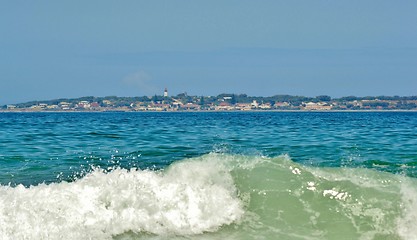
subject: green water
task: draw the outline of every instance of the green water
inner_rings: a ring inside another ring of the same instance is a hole
[[[321,168],[307,167],[293,162],[286,155],[274,158],[252,158],[234,155],[210,154],[200,158],[186,161],[194,161],[204,165],[205,162],[216,162],[227,165],[236,187],[237,195],[244,205],[245,212],[239,220],[212,233],[199,234],[190,236],[125,234],[117,237],[117,239],[249,239],[415,239],[417,232],[412,226],[416,223],[417,217],[416,207],[417,203],[416,179],[367,169],[339,168]]]

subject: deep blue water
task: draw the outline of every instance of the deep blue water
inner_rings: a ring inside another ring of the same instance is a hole
[[[292,160],[306,165],[336,167],[342,166],[351,167],[370,168],[417,177],[417,113],[413,112],[253,112],[187,113],[160,113],[144,112],[142,113],[0,113],[0,183],[4,185],[21,183],[25,185],[71,180],[81,176],[90,171],[92,166],[99,166],[103,168],[118,166],[125,168],[138,167],[142,169],[162,169],[175,161],[198,156],[213,152],[254,156],[276,157],[287,153]]]

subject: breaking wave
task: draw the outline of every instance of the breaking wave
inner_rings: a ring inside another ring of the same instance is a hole
[[[287,156],[272,158],[211,153],[200,157],[176,162],[166,169],[158,171],[118,168],[108,172],[98,169],[73,182],[63,182],[24,187],[0,186],[0,239],[6,239],[168,239],[181,238],[197,239],[345,239],[416,239],[417,207],[416,179],[394,174],[359,168],[312,168],[295,163]]]

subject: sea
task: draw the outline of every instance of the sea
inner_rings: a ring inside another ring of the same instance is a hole
[[[128,112],[113,112],[91,113],[70,112],[66,113],[0,113],[0,239],[150,239],[154,240],[167,239],[207,240],[218,239],[379,239],[417,239],[417,112]]]

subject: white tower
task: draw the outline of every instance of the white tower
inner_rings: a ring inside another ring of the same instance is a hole
[[[168,92],[167,88],[165,88],[164,93],[163,97],[164,95],[164,97],[168,97]]]

